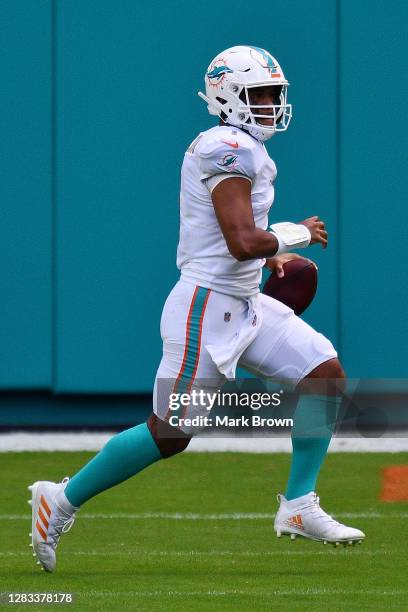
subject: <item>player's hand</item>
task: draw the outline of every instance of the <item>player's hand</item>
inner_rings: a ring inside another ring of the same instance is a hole
[[[284,278],[284,269],[283,267],[286,262],[296,259],[303,260],[308,263],[312,263],[317,269],[317,267],[315,263],[309,259],[294,253],[282,253],[282,254],[266,259],[265,265],[272,273],[276,274],[278,278]]]
[[[304,225],[310,230],[311,236],[311,240],[310,244],[320,243],[324,249],[326,248],[328,243],[328,234],[325,228],[325,224],[318,216],[314,216],[298,223]]]

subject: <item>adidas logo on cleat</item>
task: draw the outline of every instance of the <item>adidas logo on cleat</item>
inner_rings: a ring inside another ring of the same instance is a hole
[[[47,541],[47,533],[49,526],[49,520],[51,516],[51,510],[45,499],[43,495],[41,495],[40,500],[40,504],[38,510],[37,519],[35,523],[35,527],[41,536],[44,541]]]
[[[286,524],[290,527],[293,527],[299,529],[304,530],[304,528],[301,515],[299,514],[298,514],[291,517],[286,520]]]

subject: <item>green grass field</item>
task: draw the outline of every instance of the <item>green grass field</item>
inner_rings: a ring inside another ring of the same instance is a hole
[[[11,453],[0,455],[1,474],[4,494],[0,522],[0,591],[29,592],[72,592],[75,598],[72,608],[80,610],[285,610],[408,610],[407,503],[383,503],[378,501],[381,468],[388,465],[408,464],[408,454],[330,454],[321,475],[318,491],[324,508],[344,521],[365,531],[368,539],[361,546],[336,548],[301,539],[275,538],[271,516],[276,510],[275,493],[284,489],[290,455],[217,454],[185,454],[155,465],[130,481],[97,497],[84,506],[72,531],[60,540],[57,573],[48,575],[36,566],[29,547],[30,515],[26,486],[36,479],[59,480],[79,468],[92,454],[86,453]],[[26,609],[45,609],[31,604]],[[16,605],[7,609],[24,609]]]

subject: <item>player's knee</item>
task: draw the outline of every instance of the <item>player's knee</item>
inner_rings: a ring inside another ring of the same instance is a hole
[[[305,378],[308,379],[314,378],[319,379],[319,378],[324,379],[344,379],[346,376],[344,371],[340,362],[337,358],[332,358],[322,363],[310,372]]]
[[[340,361],[336,358],[332,358],[321,364],[309,373],[299,384],[297,390],[301,392],[306,391],[306,392],[319,393],[327,395],[336,395],[341,394],[345,391],[346,385],[346,375]]]
[[[172,426],[160,419],[153,412],[147,420],[147,425],[151,434],[157,445],[163,458],[169,457],[179,453],[186,449],[191,439],[192,438],[182,431]]]

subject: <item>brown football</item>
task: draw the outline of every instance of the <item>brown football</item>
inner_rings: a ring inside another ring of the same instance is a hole
[[[295,314],[299,315],[306,310],[314,298],[317,288],[317,271],[314,265],[303,260],[294,259],[284,264],[284,277],[280,278],[275,274],[272,273],[267,280],[263,288],[263,293],[278,300],[294,310]]]

